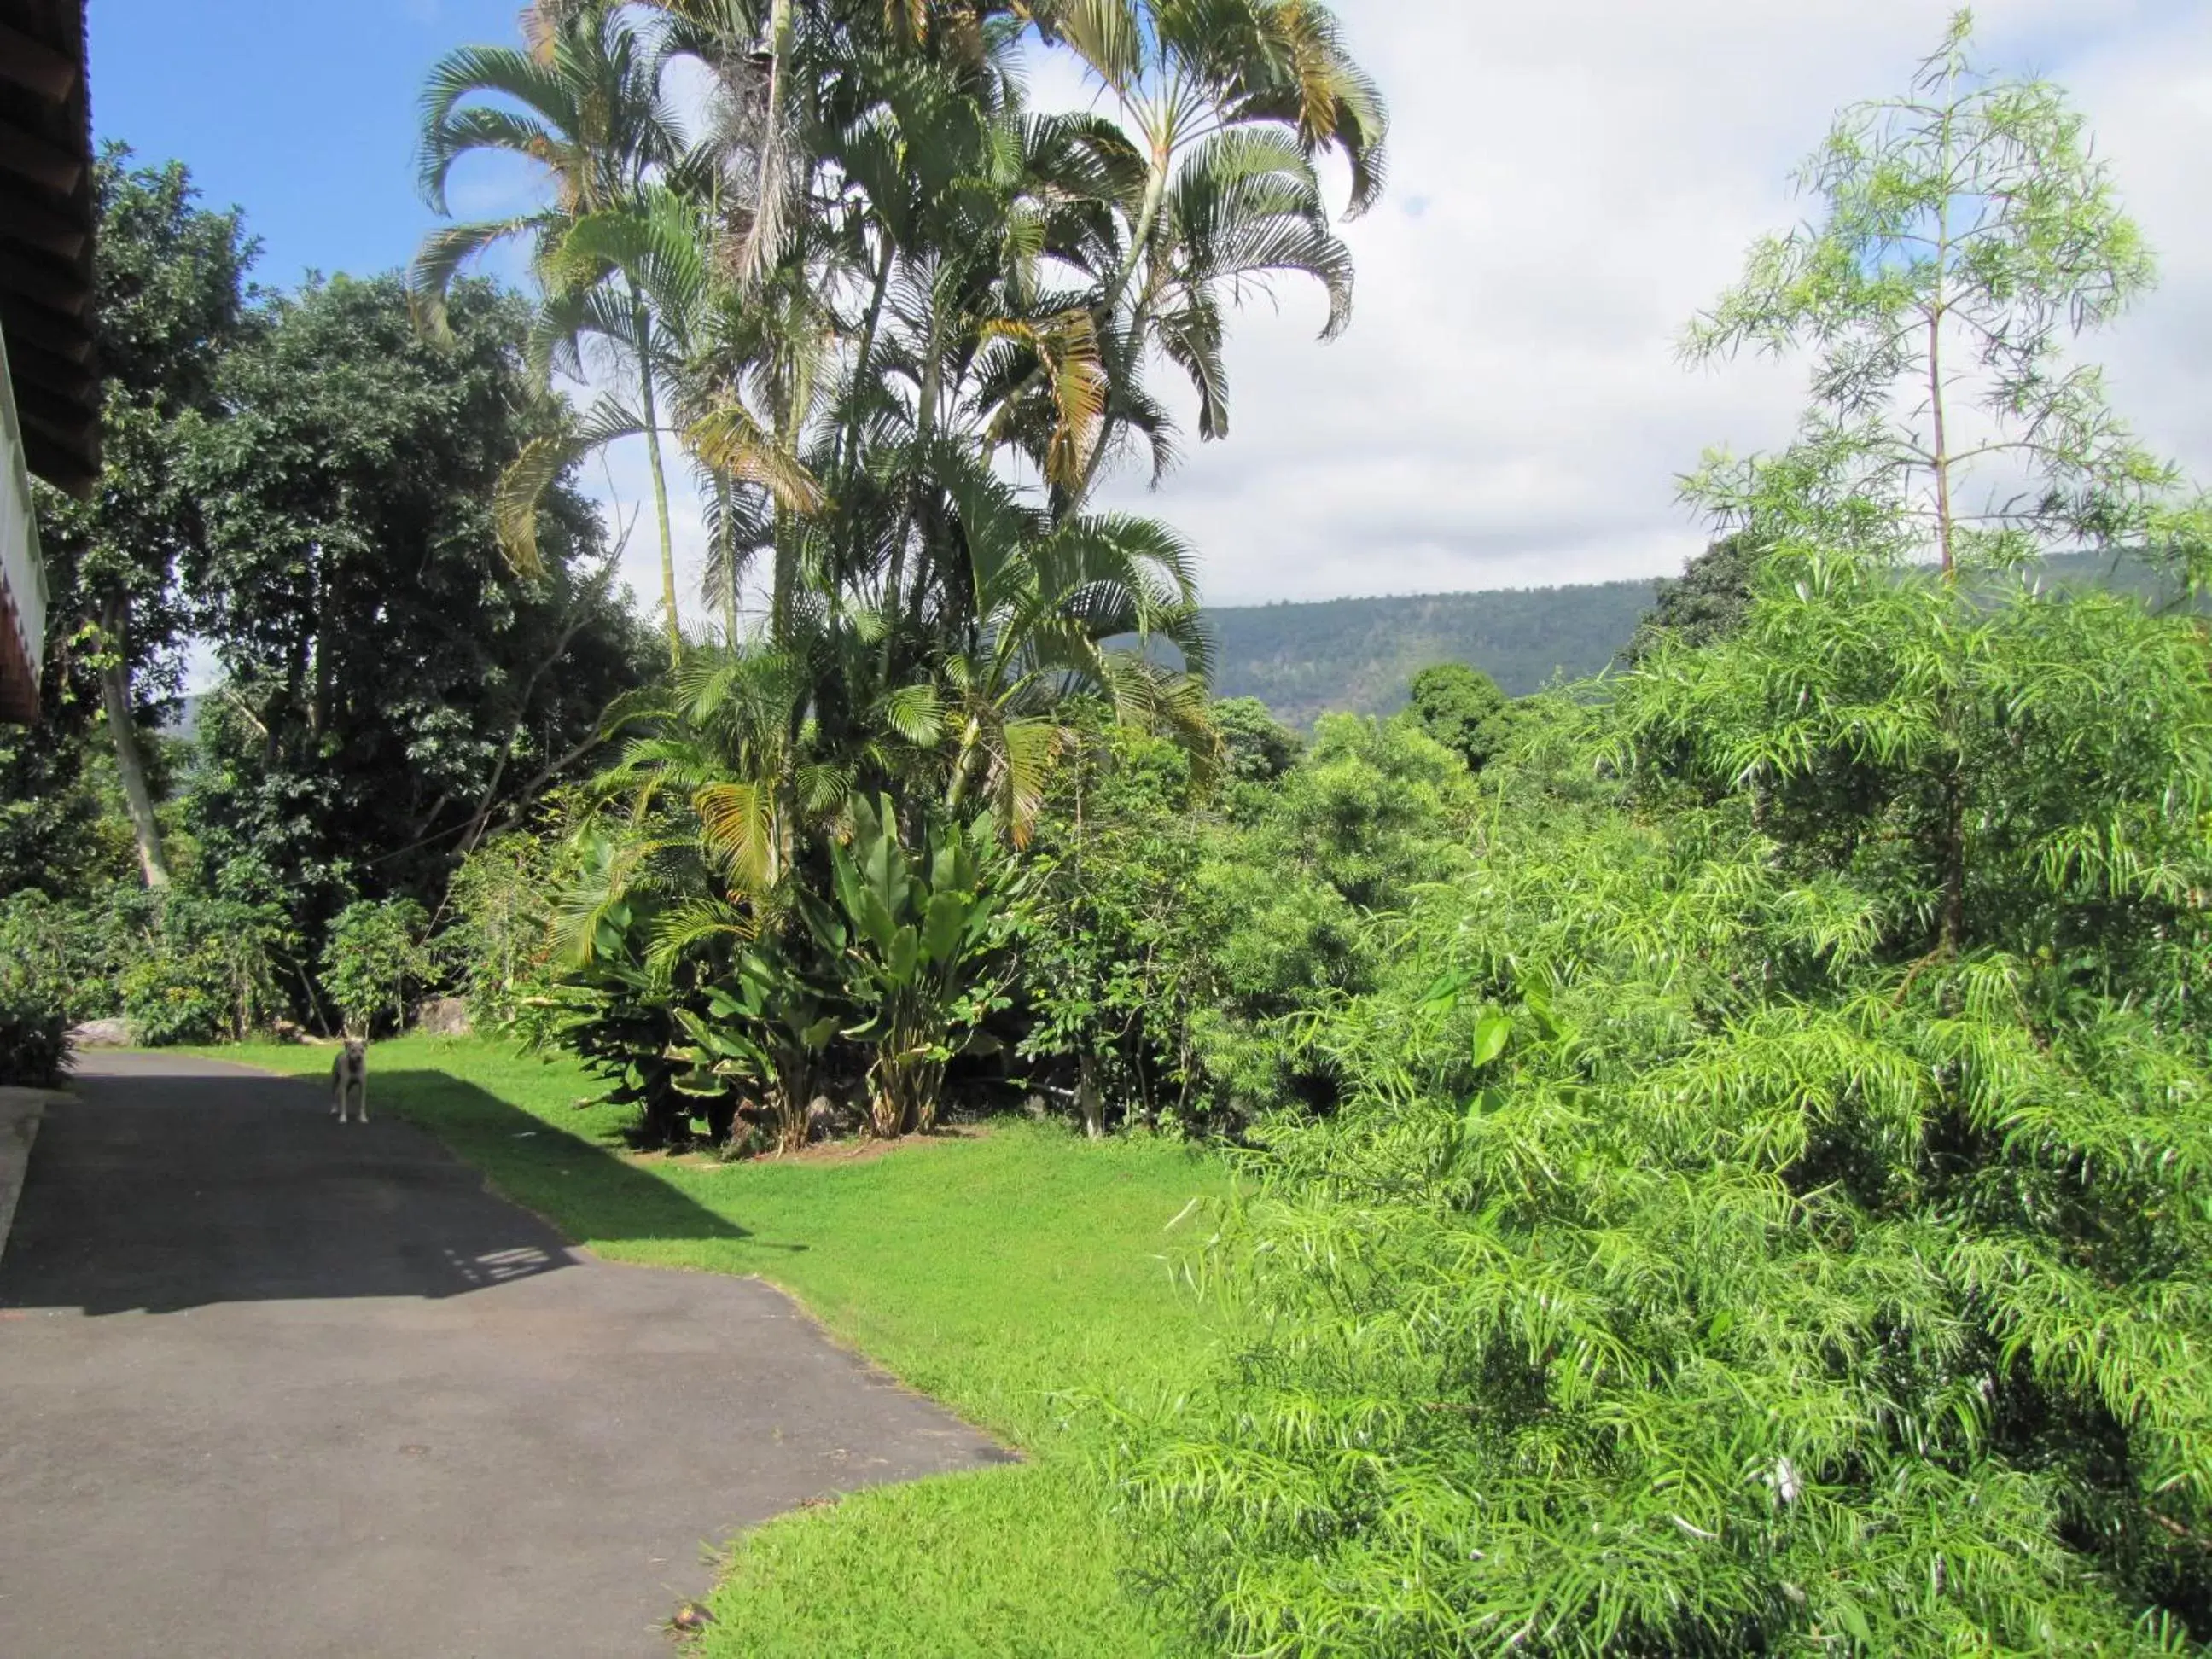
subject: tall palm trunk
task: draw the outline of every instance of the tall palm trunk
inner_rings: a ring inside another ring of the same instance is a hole
[[[659,435],[654,376],[652,363],[649,319],[635,283],[629,286],[633,328],[639,371],[642,418],[647,447],[659,535],[665,627],[672,665],[680,663],[683,645],[668,496]]]
[[[720,592],[726,647],[736,649],[738,630],[738,577],[732,516],[734,510],[733,493],[728,476],[718,469],[714,475],[720,544]]]
[[[1141,268],[1162,214],[1173,155],[1172,134],[1154,138],[1151,168],[1128,251],[1106,295],[1108,314],[1120,304]],[[1115,435],[1118,413],[1110,392],[1102,413],[1098,432],[1079,480],[1070,494],[1060,516],[1064,520],[1079,514],[1095,489]],[[1148,289],[1133,311],[1129,338],[1130,374],[1139,374],[1145,360],[1152,295]]]
[[[171,880],[136,726],[128,665],[128,599],[120,593],[111,596],[103,605],[102,629],[105,660],[100,674],[105,712],[144,882],[149,889],[167,889]]]

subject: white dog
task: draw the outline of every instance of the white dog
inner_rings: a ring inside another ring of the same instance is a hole
[[[334,1060],[331,1070],[332,1087],[331,1113],[343,1123],[349,1119],[349,1103],[357,1105],[359,1121],[365,1124],[368,1120],[366,1101],[366,1041],[349,1037]]]

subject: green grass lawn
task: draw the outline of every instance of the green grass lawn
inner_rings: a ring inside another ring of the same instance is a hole
[[[1202,1369],[1213,1347],[1200,1310],[1171,1275],[1203,1223],[1183,1216],[1193,1199],[1225,1195],[1229,1180],[1218,1164],[1173,1144],[1139,1139],[1087,1144],[1058,1126],[1000,1121],[976,1138],[908,1145],[877,1158],[730,1164],[632,1157],[621,1146],[622,1110],[574,1106],[594,1088],[573,1064],[544,1062],[484,1040],[414,1038],[376,1045],[372,1057],[371,1101],[433,1132],[507,1194],[605,1259],[762,1276],[794,1293],[840,1340],[1024,1450],[1029,1463],[869,1492],[779,1521],[744,1537],[711,1605],[717,1617],[702,1651],[720,1656],[1018,1655],[1091,1659],[1164,1653],[1171,1645],[1125,1583],[1126,1545],[1087,1469],[1081,1401],[1087,1394],[1141,1397],[1181,1388]],[[252,1046],[223,1055],[288,1073],[327,1069],[329,1049]]]

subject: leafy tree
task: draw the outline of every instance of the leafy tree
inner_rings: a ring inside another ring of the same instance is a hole
[[[435,971],[424,945],[429,917],[422,906],[410,899],[397,898],[378,902],[364,901],[348,906],[333,921],[321,955],[321,978],[325,992],[340,1012],[349,1032],[366,1036],[387,1012],[394,1032],[405,1030],[409,994]]]
[[[1012,1024],[1028,1085],[1078,1105],[1093,1132],[1102,1132],[1116,1105],[1152,1121],[1199,1126],[1212,1114],[1212,1090],[1190,1034],[1194,1014],[1218,996],[1206,943],[1215,933],[1200,902],[1196,876],[1216,848],[1213,826],[1197,814],[1188,754],[1167,741],[1109,725],[1085,739],[1073,763],[1054,780],[1054,796],[1026,855],[1028,899],[1017,913],[1018,963]],[[1231,778],[1242,777],[1238,713],[1220,719]]]
[[[2152,261],[2059,88],[1981,72],[1970,59],[1971,17],[1962,11],[1905,97],[1850,108],[1800,177],[1826,208],[1820,221],[1755,246],[1744,281],[1692,328],[1685,349],[1693,359],[1813,343],[1815,400],[1790,451],[1747,465],[1711,456],[1688,493],[1765,544],[1798,543],[1885,561],[1933,550],[1948,589],[1960,560],[2014,566],[2052,550],[2159,541],[2195,510],[2172,500],[2179,475],[2147,453],[2106,405],[2097,370],[2065,361],[2070,337],[2112,319],[2152,281]],[[1950,685],[1964,665],[1940,636],[1915,700],[1892,691],[1879,720],[1844,717],[1835,745],[1847,751],[1894,748],[1901,726],[1928,732],[1911,758],[1939,797],[1925,824],[1942,872],[1936,948],[1954,954],[1965,946],[1971,834],[1963,714]]]
[[[519,301],[477,282],[455,287],[444,339],[417,331],[399,282],[337,279],[270,304],[260,337],[230,359],[221,379],[227,414],[197,428],[188,470],[205,533],[189,571],[225,680],[203,709],[201,761],[186,803],[210,884],[257,902],[280,902],[313,933],[355,897],[400,892],[434,902],[453,859],[493,827],[519,814],[591,744],[605,703],[641,676],[640,639],[611,586],[614,564],[592,509],[566,488],[549,498],[543,569],[535,580],[514,575],[498,557],[489,503],[497,480],[534,432],[520,355],[528,315]]]
[[[171,873],[155,809],[159,777],[146,758],[147,725],[163,696],[174,690],[189,618],[178,577],[199,548],[199,517],[181,465],[186,427],[215,404],[217,372],[227,353],[252,331],[242,286],[257,250],[236,211],[217,214],[197,205],[198,193],[182,163],[135,168],[129,149],[110,143],[94,166],[94,188],[99,216],[95,276],[96,342],[105,386],[102,479],[82,503],[42,489],[38,504],[52,593],[43,739],[13,757],[10,799],[65,799],[82,761],[76,735],[94,702],[102,710],[118,789],[144,882],[165,887]]]
[[[1740,626],[1752,600],[1759,551],[1755,542],[1744,533],[1721,538],[1687,563],[1681,577],[1658,583],[1653,608],[1645,615],[1623,654],[1632,665],[1653,650],[1661,636],[1668,636],[1692,648],[1727,637]]]
[[[2058,88],[1989,74],[1971,58],[1971,15],[1961,12],[1906,96],[1851,106],[1797,177],[1823,209],[1817,220],[1754,246],[1743,281],[1690,329],[1684,351],[1693,360],[1813,344],[1815,398],[1796,445],[1784,456],[1747,467],[1716,456],[1690,484],[1692,497],[1762,532],[1815,532],[1831,542],[1936,555],[1947,575],[1962,557],[2012,562],[2051,547],[2145,539],[2176,472],[2146,453],[2105,404],[2101,374],[2065,361],[2069,338],[2112,319],[2152,283],[2154,264]]]
[[[1504,694],[1486,674],[1463,664],[1445,663],[1420,671],[1412,681],[1410,712],[1424,731],[1437,742],[1464,757],[1472,769],[1480,770],[1498,745],[1502,727],[1500,719],[1508,704]]]
[[[76,690],[62,684],[64,674],[50,661],[40,721],[32,726],[0,728],[0,896],[39,893],[55,899],[89,904],[118,880],[140,878],[137,848],[117,783],[112,746],[99,744]],[[164,757],[158,745],[150,757],[149,773],[157,776]]]
[[[1304,746],[1298,735],[1276,721],[1263,703],[1255,697],[1217,700],[1211,709],[1212,720],[1224,744],[1225,775],[1237,781],[1267,783],[1279,778],[1297,760]]]

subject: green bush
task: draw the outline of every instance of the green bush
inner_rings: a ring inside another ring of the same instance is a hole
[[[629,888],[635,849],[609,826],[585,828],[577,837],[571,884],[562,896],[562,930],[545,991],[522,1002],[518,1026],[533,1047],[565,1048],[608,1085],[600,1100],[639,1112],[634,1139],[642,1146],[662,1147],[689,1140],[694,1115],[709,1115],[711,1131],[726,1136],[735,1105],[720,1089],[709,1099],[680,1087],[702,1068],[699,1057],[685,1049],[684,1015],[708,1012],[689,968],[658,971],[653,964],[654,937],[667,911],[655,894]]]
[[[1463,757],[1473,769],[1480,770],[1502,745],[1508,700],[1491,677],[1463,663],[1443,663],[1420,671],[1411,681],[1409,714],[1431,738]]]
[[[472,1020],[479,1030],[514,1029],[525,1019],[531,1000],[543,995],[550,981],[557,894],[574,878],[573,823],[576,812],[563,797],[540,816],[532,830],[495,836],[471,852],[452,878],[446,903],[451,921],[434,942],[436,957],[468,1002]]]
[[[1324,716],[1310,748],[1277,778],[1233,781],[1210,803],[1195,792],[1183,757],[1164,742],[1116,733],[1070,774],[1030,856],[1034,878],[1024,907],[1016,998],[1024,1023],[1018,1049],[1038,1080],[1075,1099],[1097,1096],[1153,1120],[1222,1128],[1288,1102],[1325,1105],[1334,1085],[1282,1042],[1280,1027],[1319,1003],[1370,984],[1377,951],[1363,919],[1465,865],[1461,839],[1474,818],[1477,791],[1460,760],[1407,722]]]
[[[69,905],[32,889],[0,898],[0,962],[15,967],[52,996],[70,1024],[113,1016],[120,1011],[118,980],[129,934],[118,924],[118,902]]]
[[[343,1017],[348,1032],[366,1036],[387,1014],[392,1031],[404,1030],[410,993],[434,975],[434,967],[423,942],[429,920],[422,907],[410,898],[394,897],[379,901],[359,901],[347,907],[335,920],[323,949],[320,965],[323,990]]]
[[[121,1011],[135,1040],[152,1047],[238,1040],[266,1027],[289,1007],[283,981],[296,971],[296,940],[286,915],[276,906],[213,897],[181,884],[163,894],[137,895],[124,908],[123,921],[129,954],[120,977]]]
[[[58,1000],[34,983],[28,973],[12,969],[0,974],[0,1085],[48,1088],[58,1085],[67,1062],[69,1018]]]
[[[2163,1651],[2212,1630],[2212,1395],[2201,1359],[2212,1345],[2212,1092],[2202,988],[2211,963],[2212,680],[2197,626],[2120,599],[2018,593],[2001,605],[1921,575],[1830,558],[1773,569],[1735,635],[1702,651],[1662,641],[1586,726],[1572,787],[1532,770],[1505,778],[1475,860],[1367,921],[1372,982],[1274,1027],[1287,1066],[1325,1072],[1339,1088],[1328,1114],[1279,1114],[1249,1130],[1259,1194],[1226,1231],[1216,1281],[1252,1316],[1237,1367],[1173,1418],[1130,1422],[1120,1474],[1152,1541],[1154,1574],[1208,1640],[1235,1651],[1405,1656],[1520,1645],[1543,1653]],[[1964,916],[1945,917],[1946,854],[1965,822]]]

